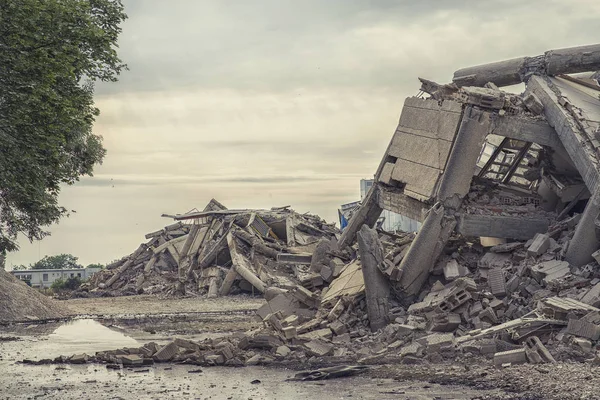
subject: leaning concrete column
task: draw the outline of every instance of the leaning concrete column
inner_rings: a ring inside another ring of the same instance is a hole
[[[417,294],[428,277],[430,270],[442,251],[456,224],[455,213],[459,210],[463,199],[468,193],[478,157],[491,123],[489,112],[483,111],[472,106],[467,106],[464,111],[462,121],[440,183],[437,196],[438,203],[431,209],[415,239],[409,249],[400,266],[402,273],[396,288],[406,297]]]
[[[379,193],[379,186],[376,181],[369,191],[358,210],[352,217],[343,232],[338,243],[339,249],[342,249],[347,246],[351,245],[354,241],[356,234],[361,228],[363,224],[367,224],[369,227],[373,227],[377,221],[383,209],[379,205],[378,197]]]
[[[600,248],[600,242],[596,234],[596,220],[600,211],[600,190],[595,192],[593,196],[589,200],[581,219],[577,226],[573,237],[570,242],[569,247],[565,256],[566,261],[575,266],[581,266],[594,261],[591,254]]]
[[[415,239],[412,243],[400,266],[401,276],[397,285],[404,297],[408,297],[417,294],[421,287],[428,277],[430,269],[437,257],[434,253],[434,249],[441,234],[442,222],[444,215],[444,207],[438,202],[429,212],[420,229]]]
[[[367,312],[371,330],[374,332],[385,327],[388,323],[389,299],[390,291],[389,282],[380,270],[380,266],[383,262],[383,251],[376,230],[370,229],[367,225],[363,225],[357,234],[357,238],[365,287],[367,307]]]

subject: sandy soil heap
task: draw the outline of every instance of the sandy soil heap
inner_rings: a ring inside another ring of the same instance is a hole
[[[0,270],[0,322],[8,322],[41,319],[49,319],[58,318],[66,316],[68,312],[65,307],[50,299],[15,278],[4,270]]]

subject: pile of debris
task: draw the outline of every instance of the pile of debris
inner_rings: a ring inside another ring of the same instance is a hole
[[[179,338],[164,346],[148,343],[141,347],[100,352],[93,356],[77,355],[36,362],[78,363],[89,362],[129,365],[145,365],[157,362],[170,362],[206,366],[236,366],[279,363],[302,364],[331,364],[400,362],[407,363],[438,362],[482,355],[491,359],[495,365],[553,362],[564,360],[596,360],[595,348],[600,338],[600,271],[596,261],[578,269],[559,259],[565,242],[572,234],[580,214],[555,225],[550,234],[540,234],[530,241],[499,244],[486,249],[476,242],[471,243],[460,237],[453,237],[433,269],[417,301],[409,305],[394,295],[394,279],[389,273],[401,262],[415,235],[379,233],[364,226],[359,233],[358,250],[360,257],[341,267],[341,273],[323,291],[309,290],[302,286],[266,291],[267,303],[256,311],[264,325],[261,329],[197,342]],[[382,287],[373,287],[372,276],[377,276]],[[368,270],[375,265],[376,271]]]
[[[375,183],[340,235],[316,217],[298,216],[285,208],[264,212],[229,212],[223,209],[174,217],[200,221],[187,227],[176,225],[182,247],[178,251],[168,230],[150,234],[152,251],[145,245],[106,274],[104,288],[143,288],[163,252],[179,262],[177,291],[189,283],[188,274],[195,272],[195,283],[212,295],[229,293],[236,280],[240,289],[251,286],[264,293],[267,303],[256,312],[264,327],[258,331],[200,342],[176,341],[160,348],[154,346],[97,354],[93,360],[112,363],[126,356],[137,356],[136,362],[175,361],[205,365],[248,365],[282,360],[294,362],[319,361],[376,363],[397,360],[406,363],[434,362],[478,355],[492,358],[496,365],[599,359],[595,351],[600,339],[600,172],[600,88],[597,76],[575,77],[563,74],[600,70],[600,45],[547,52],[543,55],[459,70],[452,84],[441,85],[422,79],[421,96],[407,99],[398,125],[375,176]],[[423,223],[418,234],[390,233],[372,230],[384,208]],[[500,91],[499,86],[525,82],[527,90],[521,96]],[[298,241],[306,255],[292,247]],[[482,159],[488,145],[493,149]],[[493,138],[504,137],[492,146]]]
[[[22,282],[4,270],[0,269],[0,323],[56,319],[65,317],[70,313],[63,306]]]
[[[312,288],[318,288],[335,277],[348,255],[341,253],[335,261],[332,253],[324,254],[332,247],[327,244],[339,234],[339,230],[315,215],[296,213],[288,207],[274,208],[270,210],[229,210],[213,198],[203,211],[171,216],[176,222],[160,230],[146,235],[147,242],[142,244],[131,254],[107,266],[106,270],[96,273],[74,296],[94,295],[101,296],[113,296],[143,293],[155,293],[179,295],[194,293],[213,297],[239,293],[264,293],[269,287],[288,289],[301,285]],[[322,275],[314,271],[316,265],[325,260],[334,262],[330,271]],[[313,256],[313,251],[321,255]]]

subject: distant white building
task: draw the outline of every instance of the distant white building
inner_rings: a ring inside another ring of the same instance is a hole
[[[386,231],[391,232],[399,231],[410,232],[416,232],[421,228],[421,223],[415,220],[387,210],[383,210],[380,217],[380,223],[382,220],[381,228]],[[340,219],[340,227],[343,229],[352,215],[358,208],[361,202],[355,202],[342,205],[338,212]],[[361,179],[360,184],[360,191],[361,201],[364,199],[374,183],[374,179]]]
[[[29,282],[32,287],[46,288],[51,286],[56,281],[60,279],[65,280],[69,278],[77,277],[84,281],[100,270],[102,268],[93,267],[88,268],[62,269],[46,269],[10,271],[17,278],[23,281]]]

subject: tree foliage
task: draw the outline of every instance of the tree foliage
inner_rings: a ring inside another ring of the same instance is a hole
[[[126,17],[120,0],[1,0],[0,5],[0,252],[17,250],[17,234],[22,233],[30,240],[41,239],[49,233],[43,229],[67,214],[67,210],[57,203],[61,184],[73,184],[83,175],[92,175],[94,165],[101,162],[105,154],[100,135],[92,134],[92,125],[99,112],[93,101],[94,81],[116,81],[118,76],[126,67],[119,58],[116,51],[120,25]]]
[[[83,268],[83,266],[78,263],[78,258],[70,254],[59,254],[61,255],[50,256],[46,256],[40,260],[30,266],[30,269],[66,269]]]
[[[51,288],[53,292],[57,292],[69,290],[74,290],[78,289],[81,285],[82,281],[79,277],[72,277],[65,279],[58,279],[52,283]]]

